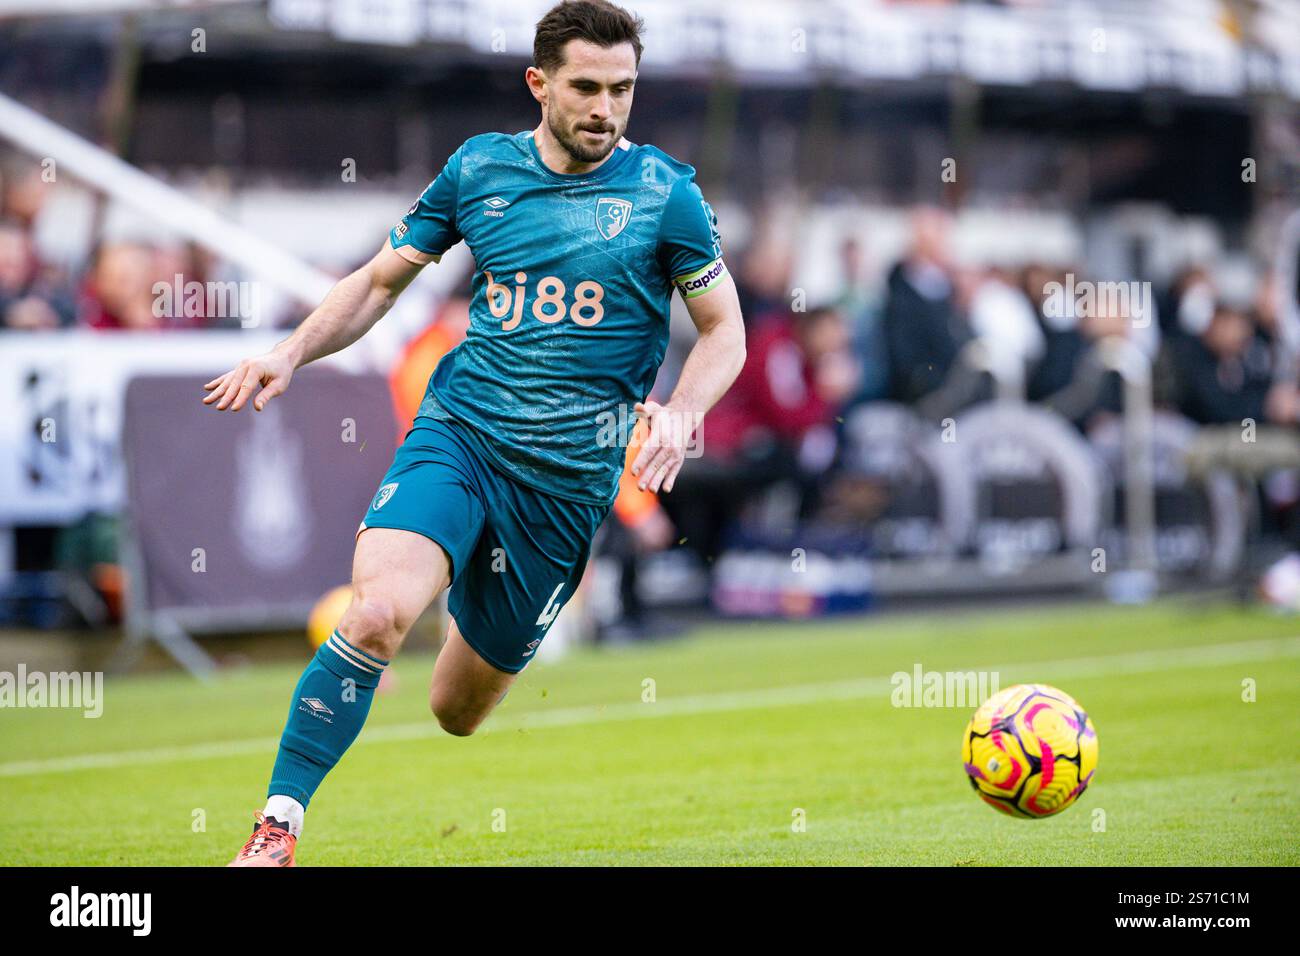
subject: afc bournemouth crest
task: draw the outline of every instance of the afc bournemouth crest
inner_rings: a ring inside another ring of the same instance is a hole
[[[372,506],[375,510],[379,510],[386,504],[398,487],[398,482],[382,485],[372,502]]]
[[[611,240],[624,230],[629,220],[633,206],[631,201],[615,198],[599,198],[596,207],[596,221],[598,230],[605,239]]]

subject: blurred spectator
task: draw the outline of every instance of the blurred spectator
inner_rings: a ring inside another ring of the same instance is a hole
[[[0,327],[23,330],[54,329],[66,324],[71,319],[71,306],[68,296],[50,280],[51,271],[42,270],[34,251],[27,230],[16,222],[0,222]]]
[[[0,204],[5,218],[21,225],[25,230],[30,230],[49,195],[50,185],[42,177],[42,171],[40,166],[21,160],[17,160],[7,164],[8,168],[0,170]]]
[[[802,313],[772,316],[749,336],[747,361],[734,385],[708,415],[701,440],[703,456],[682,470],[674,493],[661,501],[689,545],[706,561],[717,554],[725,530],[747,501],[777,481],[790,480],[799,488],[804,504],[810,504],[809,492],[829,466],[835,455],[835,419],[840,409],[858,390],[861,375],[852,353],[848,326],[841,312],[828,306]]]
[[[166,327],[166,320],[155,314],[153,285],[157,278],[155,257],[152,249],[142,244],[130,242],[104,243],[97,251],[89,276],[83,288],[80,315],[81,323],[91,328],[109,330],[156,330]]]
[[[1161,312],[1163,331],[1170,335],[1182,334],[1192,336],[1200,336],[1209,325],[1215,309],[1217,293],[1208,271],[1200,266],[1192,266],[1180,273],[1174,282],[1168,298],[1168,307]]]
[[[1078,326],[1078,319],[1072,310],[1050,310],[1046,308],[1050,297],[1049,288],[1053,283],[1064,284],[1065,272],[1051,269],[1041,264],[1031,264],[1024,269],[1022,276],[1022,288],[1034,308],[1043,336],[1043,352],[1027,380],[1026,396],[1029,401],[1039,401],[1067,386],[1073,377],[1078,359],[1086,347],[1086,341]]]
[[[823,457],[822,467],[830,456],[820,456],[802,447],[822,443],[818,433],[831,427],[840,408],[857,390],[861,375],[852,354],[849,329],[842,312],[830,306],[781,317],[775,316],[750,335],[747,362],[732,388],[712,411],[708,420],[706,454],[726,458],[734,457],[742,447],[771,437],[811,459]]]
[[[1265,400],[1265,416],[1268,421],[1281,425],[1294,425],[1300,418],[1300,391],[1297,387],[1294,338],[1297,330],[1289,327],[1295,316],[1288,316],[1288,301],[1297,291],[1284,288],[1288,279],[1273,267],[1258,285],[1252,306],[1252,314],[1259,332],[1272,344],[1272,359],[1273,380]]]
[[[1030,366],[1044,355],[1046,344],[1035,307],[1008,271],[991,267],[977,280],[969,308],[969,324],[972,332],[986,341],[999,365],[1015,366],[1022,377]]]
[[[755,328],[773,314],[786,314],[791,309],[793,256],[788,244],[782,239],[758,239],[743,255],[737,277],[737,290],[746,324],[749,328]]]
[[[936,208],[921,208],[914,213],[912,221],[912,242],[906,257],[893,268],[888,276],[884,324],[891,374],[891,396],[898,401],[913,403],[941,386],[962,346],[970,337],[956,307],[954,283],[948,249],[948,239],[952,223],[948,214]]]
[[[1240,423],[1246,417],[1260,423],[1265,420],[1265,402],[1273,380],[1272,347],[1268,337],[1245,311],[1222,305],[1215,308],[1206,329],[1196,338],[1186,337],[1176,344],[1174,354],[1179,410],[1200,424]]]
[[[1120,303],[1103,296],[1094,298],[1094,306],[1077,319],[1077,334],[1060,344],[1061,351],[1056,358],[1059,372],[1068,369],[1066,384],[1044,395],[1041,403],[1066,418],[1082,430],[1089,431],[1101,418],[1122,412],[1122,388],[1120,380],[1102,362],[1097,346],[1104,340],[1110,338],[1125,338],[1137,344],[1132,317]]]
[[[884,333],[882,291],[871,281],[869,264],[863,246],[855,237],[849,236],[841,243],[840,254],[843,278],[840,290],[833,303],[847,318],[855,352],[861,372],[861,384],[853,404],[884,399],[889,395],[889,370],[888,347]]]
[[[155,283],[161,282],[172,288],[183,290],[179,297],[173,290],[170,299],[161,299],[157,311],[162,311],[161,323],[166,328],[240,327],[241,318],[234,302],[226,301],[221,302],[209,301],[207,289],[215,271],[212,257],[196,243],[189,242],[159,246],[153,252],[153,279],[151,294]],[[205,291],[203,295],[193,295],[188,291],[194,282]]]

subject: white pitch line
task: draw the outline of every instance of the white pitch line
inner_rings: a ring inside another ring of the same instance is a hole
[[[518,714],[503,713],[490,721],[490,729],[523,729],[569,727],[610,721],[691,715],[841,701],[888,695],[893,686],[888,676],[661,699],[652,704],[640,702],[584,706]],[[1012,663],[963,670],[1025,675],[1023,681],[1054,681],[1129,673],[1153,672],[1169,668],[1195,668],[1300,656],[1300,637],[1294,637],[1161,650],[1143,651],[1053,661]],[[0,763],[0,777],[13,777],[273,753],[278,747],[279,737],[249,739]],[[423,722],[374,727],[365,731],[353,746],[437,737],[443,733],[432,718]]]

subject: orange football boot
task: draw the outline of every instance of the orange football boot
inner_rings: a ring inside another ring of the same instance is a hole
[[[273,818],[267,818],[259,810],[255,815],[255,824],[252,834],[236,858],[227,865],[231,867],[288,867],[295,866],[294,854],[296,846],[296,837],[290,834],[287,824]]]

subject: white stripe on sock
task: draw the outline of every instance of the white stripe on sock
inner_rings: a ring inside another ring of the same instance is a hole
[[[380,673],[382,666],[377,665],[342,641],[338,634],[333,634],[326,644],[341,657],[356,666],[375,674]]]

